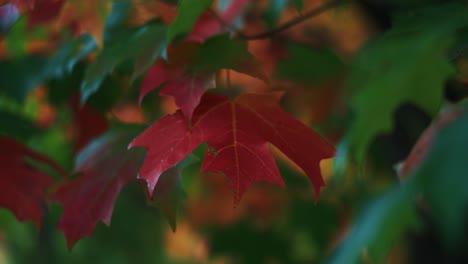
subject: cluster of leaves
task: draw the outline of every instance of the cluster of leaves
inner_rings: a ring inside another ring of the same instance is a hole
[[[147,201],[160,208],[175,231],[176,213],[181,194],[182,169],[195,161],[200,144],[206,148],[200,172],[220,172],[228,178],[235,206],[254,183],[263,180],[281,186],[286,185],[271,150],[272,145],[299,167],[312,183],[316,203],[324,183],[319,162],[335,156],[334,143],[339,147],[326,195],[335,197],[335,211],[357,204],[341,202],[351,197],[354,201],[376,195],[350,228],[346,237],[330,258],[331,263],[352,263],[369,257],[372,261],[383,261],[396,241],[409,230],[415,230],[421,222],[421,211],[428,211],[435,220],[447,245],[461,241],[467,198],[463,190],[466,171],[462,157],[466,155],[468,114],[466,103],[456,101],[465,96],[447,96],[453,89],[446,85],[449,78],[459,85],[456,92],[465,90],[463,71],[455,66],[465,60],[468,7],[466,1],[393,1],[384,10],[391,23],[364,44],[349,63],[328,46],[311,44],[288,29],[329,9],[352,6],[354,1],[330,1],[310,10],[304,10],[308,1],[267,1],[267,8],[262,8],[262,1],[244,0],[222,0],[177,1],[149,0],[133,1],[18,0],[0,2],[2,38],[0,92],[0,206],[8,209],[20,220],[33,221],[39,230],[53,202],[64,207],[56,228],[65,234],[69,250],[83,237],[91,236],[99,222],[110,224],[114,205],[123,188],[132,182],[140,183]],[[283,92],[276,88],[293,85],[314,86],[343,76],[347,78],[330,100],[345,112],[325,110],[327,117],[320,135],[281,107]],[[226,237],[233,242],[239,232],[247,234],[244,239],[253,241],[260,236],[268,237],[271,248],[287,248],[285,237],[278,238],[275,230],[256,230],[244,222],[225,230],[212,230],[213,255],[226,253],[237,256],[241,262],[262,262],[272,258],[288,263],[290,251],[278,251],[272,256],[266,247],[255,250],[221,241]],[[145,115],[157,120],[150,126],[127,124],[115,116],[115,108],[122,103],[139,104]],[[398,174],[391,167],[405,157],[398,170],[400,181],[377,194],[369,187],[356,191],[360,181],[380,181],[368,174]],[[32,101],[41,104],[41,91],[47,91],[46,99],[56,110],[56,117],[41,121],[36,109],[27,111]],[[261,94],[251,87],[237,89],[232,85],[230,77],[233,73],[246,75],[268,89]],[[326,228],[324,222],[317,221],[318,228],[311,229],[291,209],[295,224],[307,231],[319,232],[320,225],[324,225],[322,244],[331,239],[332,228]],[[390,139],[391,147],[384,145],[383,133],[415,134],[407,143]],[[173,98],[175,110],[161,116],[155,105],[167,96]],[[410,126],[414,111],[435,119],[432,124],[420,135],[427,124]],[[45,138],[63,136],[62,151],[48,153]],[[279,23],[282,13],[291,8],[302,14],[283,25]],[[266,39],[268,48],[263,47],[264,58],[253,52],[252,41]],[[385,8],[369,1],[357,1],[366,11]],[[396,144],[405,147],[395,157],[388,154]],[[261,23],[247,16],[255,16],[260,9]],[[405,103],[418,109],[401,109]],[[404,111],[404,117],[398,117],[398,111]],[[323,210],[319,206],[308,210]],[[143,19],[142,10],[149,14]]]

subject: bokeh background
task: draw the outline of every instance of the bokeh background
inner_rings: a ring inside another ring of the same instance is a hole
[[[415,199],[398,194],[399,179],[394,165],[406,158],[422,133],[429,125],[434,114],[408,101],[398,106],[392,117],[394,128],[372,140],[366,160],[361,164],[351,162],[341,157],[322,161],[321,170],[327,184],[316,204],[312,186],[301,170],[278,150],[271,146],[287,188],[282,188],[263,182],[255,184],[235,207],[227,178],[219,174],[201,174],[199,170],[206,145],[199,147],[194,153],[195,160],[183,170],[182,181],[183,195],[177,211],[176,232],[172,230],[168,220],[157,206],[147,201],[140,185],[136,182],[126,185],[116,203],[110,227],[99,222],[92,236],[81,240],[69,252],[63,234],[55,229],[63,208],[56,204],[48,204],[43,226],[39,231],[31,222],[18,222],[10,211],[0,208],[0,263],[275,263],[354,263],[355,258],[360,263],[401,263],[468,263],[465,237],[455,247],[447,247],[435,217],[423,202],[416,199],[418,220],[415,228],[404,221],[407,217],[402,205],[413,204]],[[14,135],[31,148],[52,158],[69,172],[73,171],[75,155],[95,136],[107,130],[113,122],[148,125],[164,114],[175,112],[176,106],[171,98],[162,98],[153,93],[138,106],[139,80],[132,82],[128,73],[132,63],[124,62],[105,80],[101,89],[83,108],[79,104],[79,88],[84,72],[95,53],[76,63],[71,71],[56,76],[43,73],[39,68],[44,64],[35,55],[50,55],[73,37],[63,28],[70,16],[65,10],[58,18],[31,29],[27,27],[28,8],[13,1],[0,1],[4,13],[7,5],[16,4],[18,15],[13,23],[2,13],[2,38],[0,42],[0,87],[14,93],[0,92],[0,126],[12,122],[21,124]],[[355,92],[346,88],[354,71],[364,64],[355,64],[357,54],[367,53],[367,45],[392,27],[393,1],[359,1],[355,0],[331,9],[292,27],[274,38],[249,41],[249,49],[273,81],[268,84],[249,76],[231,71],[219,71],[216,92],[228,94],[257,91],[286,90],[282,103],[284,109],[312,128],[343,152],[349,147],[343,139],[355,113],[350,110],[350,99]],[[277,1],[258,0],[243,15],[242,31],[246,34],[254,34],[288,21],[323,4],[323,1]],[[71,9],[75,19],[83,22],[74,24],[76,32],[90,33],[101,46],[103,22],[99,20],[99,14],[84,7],[94,5],[84,0],[82,10]],[[159,1],[135,1],[126,24],[139,25],[165,14],[166,4]],[[466,90],[462,84],[468,71],[466,60],[461,56],[452,61],[457,68],[454,80],[445,86],[445,101],[452,103],[458,101]],[[393,65],[397,74],[409,69]],[[373,67],[378,58],[369,59],[369,67]],[[281,6],[281,12],[273,12],[275,5]],[[411,67],[425,67],[423,61]],[[23,92],[20,88],[34,84]],[[386,54],[392,49],[380,51]]]

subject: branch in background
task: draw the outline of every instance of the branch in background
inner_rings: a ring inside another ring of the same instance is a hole
[[[314,9],[304,13],[297,17],[277,27],[267,31],[258,34],[250,35],[245,34],[241,31],[226,23],[220,18],[216,12],[210,9],[210,11],[214,14],[216,18],[222,25],[228,29],[233,32],[241,38],[247,40],[255,40],[268,38],[272,37],[276,34],[288,29],[309,19],[319,15],[330,9],[335,7],[339,4],[340,0],[331,0],[318,7]]]

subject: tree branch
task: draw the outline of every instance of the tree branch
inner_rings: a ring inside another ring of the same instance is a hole
[[[210,10],[214,15],[217,20],[226,28],[238,35],[239,38],[247,40],[255,40],[268,38],[272,37],[276,34],[288,29],[294,26],[303,22],[308,19],[319,15],[330,9],[335,7],[339,4],[340,0],[331,0],[316,8],[304,13],[297,17],[277,27],[267,31],[258,34],[250,35],[245,34],[241,31],[228,24],[220,18],[216,12],[212,10]]]
[[[337,6],[340,1],[333,0],[327,2],[320,6],[307,12],[306,12],[299,16],[277,27],[259,34],[251,35],[244,35],[246,34],[238,35],[242,38],[248,40],[255,40],[273,37],[274,35],[290,28],[305,21],[310,18],[312,18],[321,14],[328,10]]]

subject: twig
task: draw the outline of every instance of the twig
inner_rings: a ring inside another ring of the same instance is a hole
[[[243,38],[245,37],[243,33],[238,29],[233,26],[233,25],[226,23],[227,22],[223,20],[216,11],[210,8],[206,10],[212,13],[215,19],[220,23],[222,27],[227,29],[232,32],[235,32],[239,37]]]
[[[317,16],[330,9],[336,6],[340,2],[336,0],[331,1],[327,2],[322,5],[299,16],[277,27],[259,34],[251,35],[247,35],[243,34],[242,38],[248,40],[255,40],[260,39],[269,38],[280,32],[288,29],[296,25],[301,23],[310,18]]]
[[[293,19],[277,27],[267,31],[257,34],[251,35],[247,35],[238,29],[237,29],[223,21],[214,10],[209,9],[209,11],[213,13],[216,19],[220,22],[222,26],[237,34],[239,38],[247,40],[255,40],[268,38],[272,37],[276,34],[288,29],[296,25],[301,23],[310,18],[317,16],[330,9],[338,5],[341,0],[331,0],[318,7],[314,9],[304,13]]]

